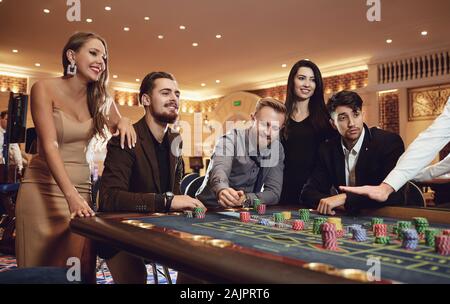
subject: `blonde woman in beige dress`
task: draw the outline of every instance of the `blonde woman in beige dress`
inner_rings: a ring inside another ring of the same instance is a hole
[[[31,112],[38,136],[38,152],[31,160],[18,193],[16,208],[16,254],[19,267],[55,266],[60,267],[72,266],[67,259],[75,257],[81,260],[81,273],[85,281],[95,282],[95,255],[89,241],[83,237],[70,232],[69,223],[71,218],[95,216],[90,198],[91,188],[89,167],[86,158],[86,150],[89,142],[95,134],[105,138],[105,124],[115,136],[120,134],[122,146],[126,142],[130,147],[135,144],[136,135],[129,119],[121,117],[114,103],[109,101],[106,90],[108,78],[107,49],[105,41],[94,33],[76,33],[69,40],[64,48],[62,56],[64,71],[64,76],[60,78],[42,80],[34,84],[31,90]]]

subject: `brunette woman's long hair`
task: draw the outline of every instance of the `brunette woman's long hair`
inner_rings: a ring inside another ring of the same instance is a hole
[[[98,81],[95,81],[88,83],[87,90],[87,99],[89,111],[94,123],[94,135],[99,135],[105,140],[107,136],[105,131],[106,119],[105,111],[110,107],[109,103],[111,102],[106,89],[109,78],[108,57],[107,45],[105,40],[95,33],[79,32],[71,36],[65,46],[62,53],[62,62],[64,69],[64,76],[67,76],[67,68],[70,63],[69,59],[67,57],[67,51],[72,50],[76,52],[88,41],[91,39],[98,39],[103,45],[106,51],[104,60],[105,62],[104,69]]]

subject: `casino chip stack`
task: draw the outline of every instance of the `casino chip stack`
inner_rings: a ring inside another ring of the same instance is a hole
[[[320,234],[321,232],[321,225],[326,222],[327,222],[327,218],[321,217],[316,217],[315,219],[314,217],[313,228],[313,233],[316,234]]]
[[[258,207],[261,203],[260,199],[257,198],[253,200],[253,207],[256,212],[258,209]]]
[[[306,223],[308,222],[310,217],[310,213],[309,209],[299,209],[299,216],[302,221]]]
[[[263,215],[266,213],[266,205],[264,204],[260,204],[256,207],[258,208],[256,209],[258,214]]]
[[[301,220],[294,220],[292,224],[292,229],[297,231],[305,229],[304,228],[304,222]]]
[[[418,234],[421,235],[423,235],[425,231],[429,226],[428,220],[426,218],[420,217],[414,217],[413,220],[414,220],[414,224]]]
[[[242,222],[246,223],[250,221],[250,212],[246,211],[242,212],[240,212],[240,218],[241,222]]]
[[[319,227],[321,227],[322,235],[323,247],[328,250],[337,250],[337,236],[336,227],[334,223],[325,222]]]
[[[375,237],[383,237],[387,236],[387,225],[385,224],[374,224],[373,227],[373,229]]]
[[[392,232],[393,234],[398,235],[398,230],[399,232],[398,228],[398,224],[394,224],[392,227]]]
[[[283,215],[284,220],[290,220],[292,215],[291,216],[291,212],[289,211],[284,211],[280,213],[284,214]]]
[[[195,218],[204,219],[205,217],[205,210],[201,207],[198,207],[194,208],[194,216]]]
[[[383,224],[384,221],[383,218],[372,218],[371,223],[372,232],[374,228],[375,223],[376,224]]]
[[[264,226],[270,226],[270,220],[266,218],[262,218],[259,220],[259,224],[263,225]]]
[[[379,244],[383,244],[385,245],[390,243],[390,237],[388,236],[379,236],[375,238],[375,243]]]
[[[357,227],[352,229],[353,239],[354,240],[358,242],[363,242],[367,240],[367,233],[366,229]]]
[[[402,248],[409,250],[413,250],[416,249],[418,244],[419,238],[417,231],[414,229],[403,229],[402,232],[402,236],[403,240],[402,244]]]
[[[353,233],[353,229],[360,229],[363,227],[359,224],[353,224],[349,226],[346,226],[346,234],[351,234]]]
[[[398,239],[403,239],[403,235],[402,234],[404,229],[410,229],[411,227],[411,222],[407,221],[398,221],[397,224]]]
[[[331,223],[335,224],[337,232],[339,230],[343,230],[341,219],[342,218],[333,217],[329,217],[327,221],[329,222],[327,223]]]
[[[435,235],[436,237],[439,233],[439,231],[437,229],[429,228],[425,230],[425,239],[426,245],[431,247],[435,247]]]
[[[328,217],[328,222],[331,223],[335,224],[336,227],[337,237],[340,238],[344,236],[344,232],[341,220],[341,218],[334,217],[330,217],[329,219]]]
[[[190,210],[186,210],[185,212],[184,210],[185,217],[188,218],[193,218],[193,212]]]
[[[284,217],[282,213],[273,213],[273,218],[276,223],[282,223],[284,221]]]
[[[439,236],[435,236],[435,251],[441,255],[446,256],[450,254],[450,235],[437,235]]]

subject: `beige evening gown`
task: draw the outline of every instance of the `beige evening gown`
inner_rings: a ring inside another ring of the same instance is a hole
[[[28,267],[49,266],[66,267],[68,259],[72,257],[80,257],[81,265],[81,270],[84,280],[92,282],[93,275],[92,271],[95,266],[95,255],[90,241],[79,235],[72,233],[69,228],[70,214],[68,204],[62,192],[49,171],[46,161],[39,153],[39,142],[38,145],[38,153],[31,160],[19,189],[16,206],[16,252],[18,267]],[[86,158],[86,152],[89,142],[92,137],[93,125],[93,119],[80,123],[67,116],[62,110],[54,107],[53,114],[60,154],[69,177],[81,196],[91,205],[91,193],[90,170]]]

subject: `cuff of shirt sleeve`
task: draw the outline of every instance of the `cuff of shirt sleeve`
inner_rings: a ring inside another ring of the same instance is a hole
[[[387,176],[383,182],[384,183],[388,184],[390,186],[397,192],[406,182],[404,176],[393,171]]]

